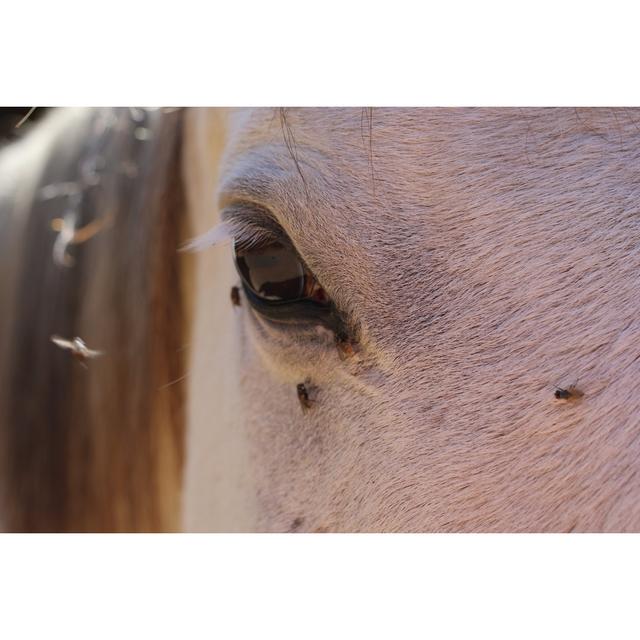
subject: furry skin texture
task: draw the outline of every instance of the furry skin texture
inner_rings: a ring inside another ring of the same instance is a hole
[[[331,531],[640,531],[640,280],[640,114],[629,110],[521,109],[288,109],[282,118],[271,108],[230,112],[193,110],[188,116],[184,171],[194,235],[211,228],[226,204],[244,198],[270,209],[333,300],[343,309],[359,341],[357,353],[342,358],[329,332],[269,323],[253,310],[244,296],[238,308],[228,303],[230,287],[238,283],[227,248],[214,248],[197,256],[186,473],[183,522],[190,530]],[[313,409],[302,412],[295,387],[308,379],[319,391]],[[575,384],[585,394],[577,402],[558,401],[553,391]]]

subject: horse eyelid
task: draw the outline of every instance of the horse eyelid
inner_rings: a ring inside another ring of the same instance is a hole
[[[228,204],[223,209],[221,215],[222,220],[232,225],[234,229],[235,237],[248,241],[255,236],[261,237],[269,237],[276,241],[292,243],[287,234],[277,220],[276,216],[266,208],[256,203],[239,200]]]

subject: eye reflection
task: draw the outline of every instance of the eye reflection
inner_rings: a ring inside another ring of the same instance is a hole
[[[234,246],[236,263],[239,272],[246,285],[257,295],[264,300],[274,302],[284,302],[297,300],[305,297],[305,286],[306,276],[304,267],[294,250],[280,243],[274,242],[265,247],[244,249]]]

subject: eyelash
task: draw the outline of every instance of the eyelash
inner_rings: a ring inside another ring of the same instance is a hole
[[[275,221],[262,209],[252,204],[236,204],[225,207],[222,212],[222,222],[206,232],[190,240],[181,247],[179,251],[197,253],[211,248],[215,246],[233,241],[239,249],[246,250],[267,245],[274,242],[278,242],[295,250],[287,235]],[[263,222],[259,224],[250,216],[254,216],[257,210]]]
[[[226,222],[229,228],[230,235],[238,249],[245,250],[261,247],[273,242],[286,242],[284,239],[284,234],[278,234],[252,222],[240,219],[230,219]]]

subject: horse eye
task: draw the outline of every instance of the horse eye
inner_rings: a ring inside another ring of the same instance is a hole
[[[234,242],[234,255],[236,266],[245,287],[258,302],[273,306],[305,301],[321,306],[329,305],[329,298],[315,278],[305,266],[293,248],[278,242],[272,242],[266,246],[241,248]]]

